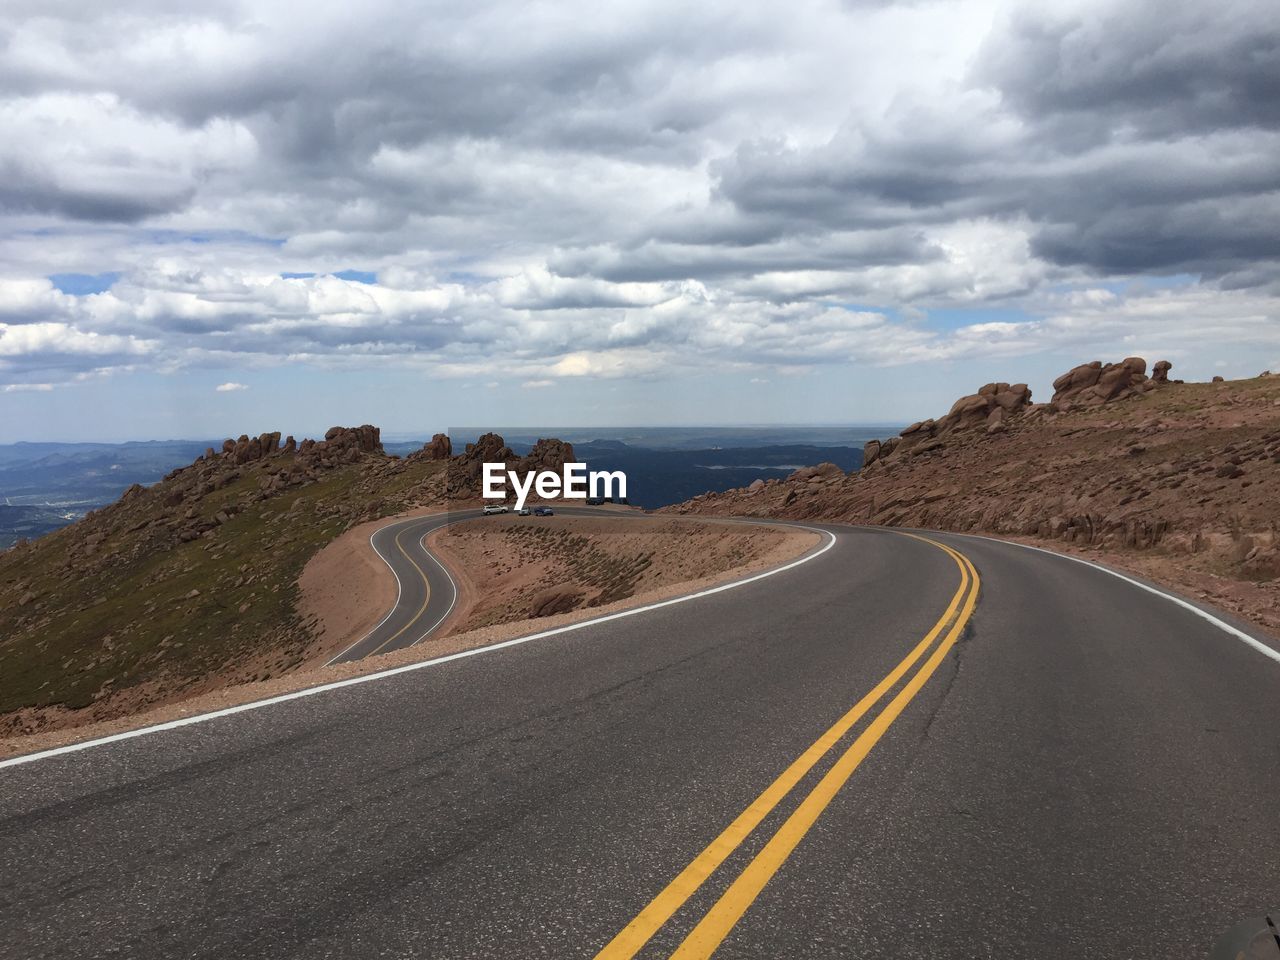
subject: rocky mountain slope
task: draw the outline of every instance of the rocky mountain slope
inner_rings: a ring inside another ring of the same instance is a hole
[[[1149,377],[1145,360],[1133,357],[1116,364],[1081,364],[1057,379],[1051,402],[1035,404],[1025,384],[992,383],[957,401],[945,416],[911,425],[897,437],[867,444],[864,467],[850,476],[831,465],[803,468],[784,481],[758,481],[745,488],[697,498],[671,509],[677,513],[760,516],[982,532],[1026,538],[1101,553],[1125,565],[1241,612],[1275,630],[1280,627],[1280,413],[1280,377],[1267,374],[1240,382],[1189,383],[1169,379],[1170,363],[1156,362]]]
[[[296,440],[272,433],[229,439],[151,487],[131,486],[119,501],[49,535],[0,553],[0,736],[130,712],[234,682],[265,679],[305,664],[316,640],[313,624],[297,614],[297,580],[308,559],[342,532],[359,523],[419,507],[443,508],[472,503],[479,492],[480,461],[502,458],[515,470],[554,468],[573,456],[572,447],[557,440],[543,440],[524,458],[516,458],[497,435],[489,434],[454,457],[449,437],[439,433],[417,453],[401,458],[385,455],[377,426],[332,427],[322,440]]]

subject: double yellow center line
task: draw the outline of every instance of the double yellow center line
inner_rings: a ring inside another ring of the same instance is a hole
[[[422,603],[411,619],[399,630],[366,656],[375,656],[416,624],[428,607],[431,593],[429,581],[425,572],[410,556],[401,541],[401,537],[413,524],[406,524],[402,530],[398,531],[393,539],[394,545],[419,575],[424,585],[424,595]]]
[[[672,958],[682,960],[710,957],[897,717],[932,676],[961,635],[976,605],[980,586],[978,573],[968,558],[940,542],[912,534],[905,534],[945,551],[960,569],[961,582],[944,614],[899,664],[807,749],[598,953],[595,960],[623,960],[634,956],[836,744],[933,648],[927,659],[890,702],[868,724],[677,948]]]

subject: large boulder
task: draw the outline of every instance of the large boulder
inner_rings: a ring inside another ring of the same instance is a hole
[[[1097,360],[1077,366],[1054,380],[1053,385],[1055,392],[1051,401],[1056,404],[1061,400],[1067,399],[1096,384],[1102,372],[1102,362]]]
[[[1130,357],[1120,362],[1103,365],[1099,360],[1074,368],[1054,381],[1055,391],[1052,402],[1055,410],[1064,411],[1074,406],[1095,406],[1125,398],[1139,392],[1146,381],[1146,361],[1139,357]]]
[[[1131,393],[1133,388],[1145,381],[1147,365],[1143,358],[1130,357],[1117,364],[1108,365],[1104,367],[1097,384],[1087,392],[1098,402],[1105,402]]]
[[[981,393],[965,396],[956,401],[944,419],[954,423],[983,418],[987,415],[994,398],[994,394],[985,394]]]
[[[452,455],[452,446],[450,437],[444,433],[436,433],[428,443],[424,445],[423,452],[426,458],[432,460],[446,460]]]
[[[505,443],[504,439],[496,433],[490,432],[482,435],[473,443],[466,444],[461,458],[468,461],[489,462],[505,461],[514,457],[514,453]]]
[[[829,462],[824,462],[814,466],[800,467],[786,478],[790,481],[806,481],[816,479],[830,479],[845,476],[844,471],[836,464]]]
[[[325,442],[336,448],[342,448],[353,447],[361,453],[383,453],[380,438],[380,428],[366,424],[361,426],[352,428],[336,426],[329,429],[325,435]]]
[[[864,447],[863,468],[884,461],[893,453],[928,452],[943,446],[950,434],[982,428],[989,434],[1006,431],[1009,421],[1031,407],[1032,392],[1026,383],[1011,384],[1003,382],[993,382],[981,386],[978,391],[957,400],[946,415],[936,420],[928,419],[912,423],[896,437],[883,441],[871,441]]]
[[[516,469],[523,476],[526,472],[547,470],[560,473],[566,463],[576,462],[574,451],[571,443],[553,438],[538,439],[527,455],[521,459]]]
[[[366,424],[358,427],[333,427],[326,431],[325,438],[320,441],[305,439],[297,449],[297,456],[300,462],[308,468],[330,469],[339,465],[356,463],[370,455],[385,456],[380,439],[380,431],[378,427]]]
[[[514,459],[514,454],[500,435],[491,432],[481,435],[475,442],[466,444],[463,453],[452,457],[449,462],[446,478],[446,495],[452,499],[467,499],[480,496],[482,490],[483,464],[487,462],[505,462]]]
[[[956,401],[947,415],[936,422],[930,432],[931,436],[940,437],[955,431],[985,426],[990,433],[992,427],[1021,412],[1031,401],[1031,391],[1025,383],[1011,385],[1006,382],[985,384],[974,394],[963,397]]]
[[[1032,392],[1027,384],[1023,383],[1010,385],[1006,390],[997,392],[993,396],[994,403],[1004,410],[1007,415],[1023,411],[1027,406],[1031,405]]]
[[[264,433],[256,437],[242,435],[237,439],[226,439],[221,446],[221,455],[239,465],[252,463],[270,456],[278,452],[281,434],[277,431]],[[213,461],[219,455],[210,447],[203,457],[196,460]]]

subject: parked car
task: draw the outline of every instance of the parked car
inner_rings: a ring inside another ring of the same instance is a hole
[[[534,512],[528,507],[523,507],[513,512],[520,516],[529,516]]]
[[[505,504],[486,504],[483,508],[483,515],[501,514],[509,512],[509,507]]]
[[[554,510],[548,506],[538,506],[538,507],[533,508],[532,514],[536,516],[554,516]]]
[[[589,497],[584,501],[588,505],[601,505],[605,503],[605,499],[598,497]]]

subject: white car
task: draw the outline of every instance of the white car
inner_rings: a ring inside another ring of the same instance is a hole
[[[522,516],[530,516],[533,512],[531,508],[527,507],[520,508],[522,509],[514,511],[517,515]]]
[[[486,504],[483,508],[483,515],[502,514],[509,512],[509,507],[505,504]]]

